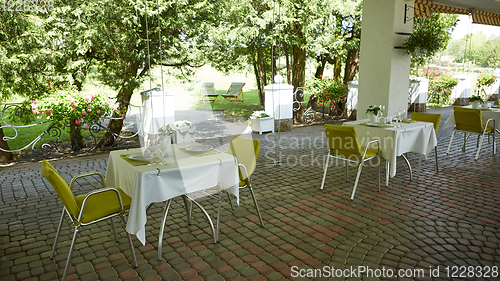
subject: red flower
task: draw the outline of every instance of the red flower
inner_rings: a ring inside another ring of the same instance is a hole
[[[81,120],[75,120],[75,124],[79,125],[80,123],[81,125]]]

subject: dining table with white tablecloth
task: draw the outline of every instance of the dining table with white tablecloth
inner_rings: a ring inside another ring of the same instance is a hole
[[[107,167],[105,180],[107,186],[119,187],[133,199],[130,207],[126,231],[137,236],[143,245],[145,244],[145,227],[147,219],[146,209],[152,203],[166,201],[176,197],[216,187],[225,190],[236,197],[238,203],[239,197],[239,180],[237,159],[232,155],[212,149],[207,151],[192,150],[188,149],[197,145],[196,143],[185,143],[181,145],[173,144],[173,156],[157,162],[146,159],[141,159],[142,152],[141,148],[114,151],[110,152]]]
[[[388,175],[392,178],[396,175],[396,165],[397,157],[409,152],[414,152],[426,156],[432,151],[437,144],[437,141],[434,128],[433,123],[412,121],[389,124],[374,124],[368,123],[368,120],[356,120],[358,121],[345,122],[342,126],[354,126],[356,130],[360,143],[363,147],[370,141],[376,139],[380,141],[380,149],[382,157],[389,163]]]

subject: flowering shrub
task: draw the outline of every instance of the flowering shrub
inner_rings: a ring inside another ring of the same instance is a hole
[[[448,75],[442,75],[430,81],[430,84],[431,90],[437,90],[435,91],[444,90],[446,91],[449,90],[458,84],[458,80]]]
[[[481,87],[487,87],[494,83],[496,79],[496,76],[492,74],[487,74],[481,73],[477,79],[477,80],[476,84]]]
[[[306,88],[317,98],[316,104],[322,106],[333,108],[333,103],[339,104],[343,103],[347,97],[348,90],[346,85],[337,81],[332,77],[322,77],[314,79],[311,85]]]
[[[37,119],[41,119],[45,118],[60,125],[70,124],[73,121],[76,125],[85,124],[86,130],[91,125],[99,121],[104,119],[104,116],[108,116],[117,108],[119,104],[110,105],[108,98],[98,95],[90,95],[84,96],[79,92],[72,90],[67,91],[62,91],[51,97],[41,100],[33,100],[31,103],[32,112],[35,114]]]

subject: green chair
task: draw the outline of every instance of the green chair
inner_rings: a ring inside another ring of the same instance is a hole
[[[218,95],[214,87],[214,83],[212,82],[205,82],[201,84],[200,89],[200,101],[206,102],[204,101],[210,101],[212,104],[215,100],[218,104],[219,103],[218,99]]]
[[[249,139],[238,136],[234,136],[230,141],[227,153],[236,157],[238,162],[239,172],[239,189],[247,188],[250,191],[262,228],[264,224],[253,189],[253,184],[252,175],[255,169],[260,147],[260,141]],[[217,220],[217,231],[219,231],[220,217],[220,204],[221,198],[219,195],[219,208]],[[228,194],[232,209],[234,212],[234,207],[232,203],[231,198]]]
[[[488,119],[485,125],[483,125],[482,117],[480,109],[473,109],[458,107],[454,107],[454,112],[455,126],[448,146],[447,153],[448,155],[452,142],[453,138],[457,130],[464,132],[464,142],[462,146],[462,150],[465,151],[466,141],[471,134],[478,134],[477,151],[475,159],[476,161],[479,155],[480,149],[483,141],[484,135],[489,135],[493,136],[493,154],[497,153],[496,152],[495,135],[495,119]],[[479,139],[480,135],[482,137]]]
[[[359,180],[363,164],[365,162],[377,157],[379,158],[378,167],[378,188],[380,192],[380,167],[381,163],[380,148],[380,144],[378,140],[371,140],[365,147],[361,147],[355,128],[350,126],[337,126],[326,124],[324,125],[329,151],[326,163],[324,167],[324,172],[321,186],[321,190],[323,190],[330,158],[334,158],[344,160],[346,165],[346,172],[347,182],[349,182],[348,167],[348,162],[356,163],[356,166],[358,170],[351,198],[353,200]],[[369,146],[376,143],[377,149],[370,149]]]
[[[244,103],[243,86],[246,84],[243,82],[232,82],[226,94],[220,95],[223,97],[222,104],[226,99],[234,104],[237,101]]]
[[[41,175],[54,187],[64,206],[61,216],[50,258],[53,259],[61,229],[65,212],[69,216],[75,229],[64,271],[62,281],[65,281],[67,277],[71,258],[77,236],[81,226],[85,226],[102,221],[106,219],[111,219],[115,237],[118,241],[114,224],[111,218],[119,216],[126,225],[125,212],[130,208],[131,198],[124,193],[121,189],[113,188],[105,188],[103,176],[97,172],[81,174],[72,179],[70,186],[48,161],[42,160]],[[77,179],[95,175],[100,176],[104,188],[95,190],[86,194],[74,196],[72,190]],[[130,235],[127,231],[127,236],[135,268],[138,266]]]
[[[441,116],[440,114],[434,114],[418,112],[414,112],[411,116],[411,120],[433,123],[436,135],[437,135],[438,129],[440,124]],[[439,171],[438,164],[438,157],[437,146],[436,144],[435,149],[436,173],[437,172]]]

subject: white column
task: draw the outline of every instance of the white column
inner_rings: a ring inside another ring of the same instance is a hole
[[[394,46],[402,46],[407,36],[396,34],[396,32],[412,33],[413,19],[404,23],[405,3],[414,7],[414,1],[396,0],[364,0],[363,4],[360,55],[357,115],[358,119],[368,118],[365,112],[369,105],[385,105],[387,110],[382,114],[394,116],[395,112],[407,109],[410,65],[410,56],[405,54],[403,49],[395,49]],[[414,9],[410,8],[408,14],[412,18]]]

